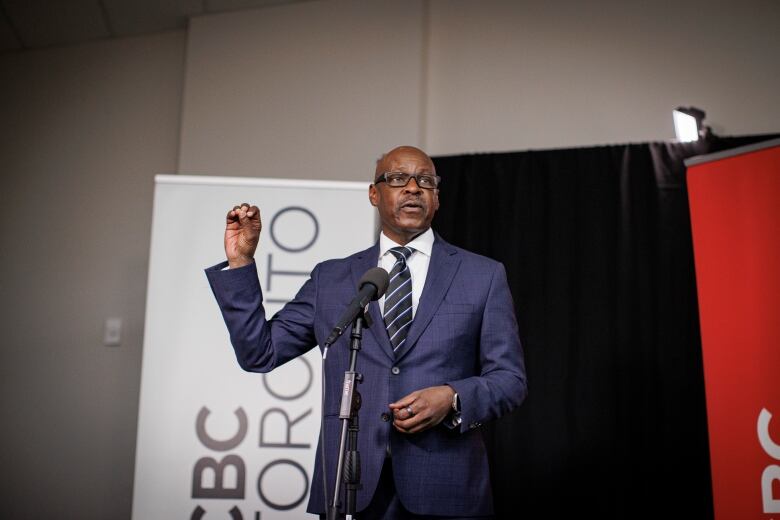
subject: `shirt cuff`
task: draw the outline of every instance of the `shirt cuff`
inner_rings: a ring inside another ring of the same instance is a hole
[[[449,429],[456,429],[461,425],[462,421],[461,412],[453,413],[444,418],[443,424]]]

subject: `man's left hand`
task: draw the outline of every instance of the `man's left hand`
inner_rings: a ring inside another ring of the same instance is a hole
[[[455,391],[449,386],[443,385],[414,391],[396,402],[389,405],[394,417],[394,426],[400,433],[417,433],[438,425],[452,411],[452,401]]]

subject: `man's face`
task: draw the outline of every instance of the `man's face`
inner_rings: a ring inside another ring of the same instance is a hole
[[[405,187],[391,187],[385,182],[372,184],[369,189],[369,198],[372,205],[378,208],[383,232],[397,243],[404,245],[429,228],[435,213],[439,206],[438,189],[422,189],[417,184],[416,179],[412,178]],[[378,163],[374,179],[379,179],[384,172],[400,172],[412,174],[426,174],[435,175],[435,168],[430,158],[421,150],[411,147],[399,147],[390,152]]]

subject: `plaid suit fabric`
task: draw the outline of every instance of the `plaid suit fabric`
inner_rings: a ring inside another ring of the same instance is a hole
[[[360,369],[365,378],[362,392],[360,449],[363,488],[356,499],[358,512],[368,507],[378,486],[389,443],[392,453],[392,475],[397,496],[406,510],[416,515],[437,515],[441,517],[469,517],[493,514],[489,467],[480,426],[518,406],[526,396],[526,376],[511,295],[503,266],[497,262],[450,245],[436,235],[431,252],[427,276],[404,345],[394,351],[383,325],[383,305],[372,301],[368,309],[375,325],[364,331]],[[265,311],[256,264],[223,271],[226,261],[205,270],[228,329],[238,363],[244,370],[266,373],[322,344],[355,294],[355,288],[366,271],[378,265],[380,243],[348,257],[320,262],[295,297],[271,318]],[[442,424],[416,434],[401,434],[387,418],[387,405],[419,389],[448,383],[460,396],[462,423],[453,431]],[[323,397],[324,433],[327,439],[338,439],[341,429],[339,418],[341,385],[331,384]],[[334,482],[339,447],[330,441],[318,450],[311,482]],[[330,383],[338,380],[349,367],[349,335],[343,335],[324,365]],[[325,513],[328,501],[319,486],[312,486],[307,512]]]

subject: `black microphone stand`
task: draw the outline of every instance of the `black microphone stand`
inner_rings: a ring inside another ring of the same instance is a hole
[[[359,420],[358,413],[361,406],[361,395],[355,386],[363,381],[363,375],[356,372],[357,356],[361,348],[362,334],[363,328],[371,326],[371,320],[363,308],[358,314],[353,324],[351,335],[349,370],[345,371],[339,417],[342,422],[342,427],[338,461],[333,499],[327,513],[327,520],[336,520],[340,518],[340,495],[342,476],[345,484],[345,520],[351,520],[355,519],[357,490],[361,488],[361,474],[360,455],[358,449]]]

